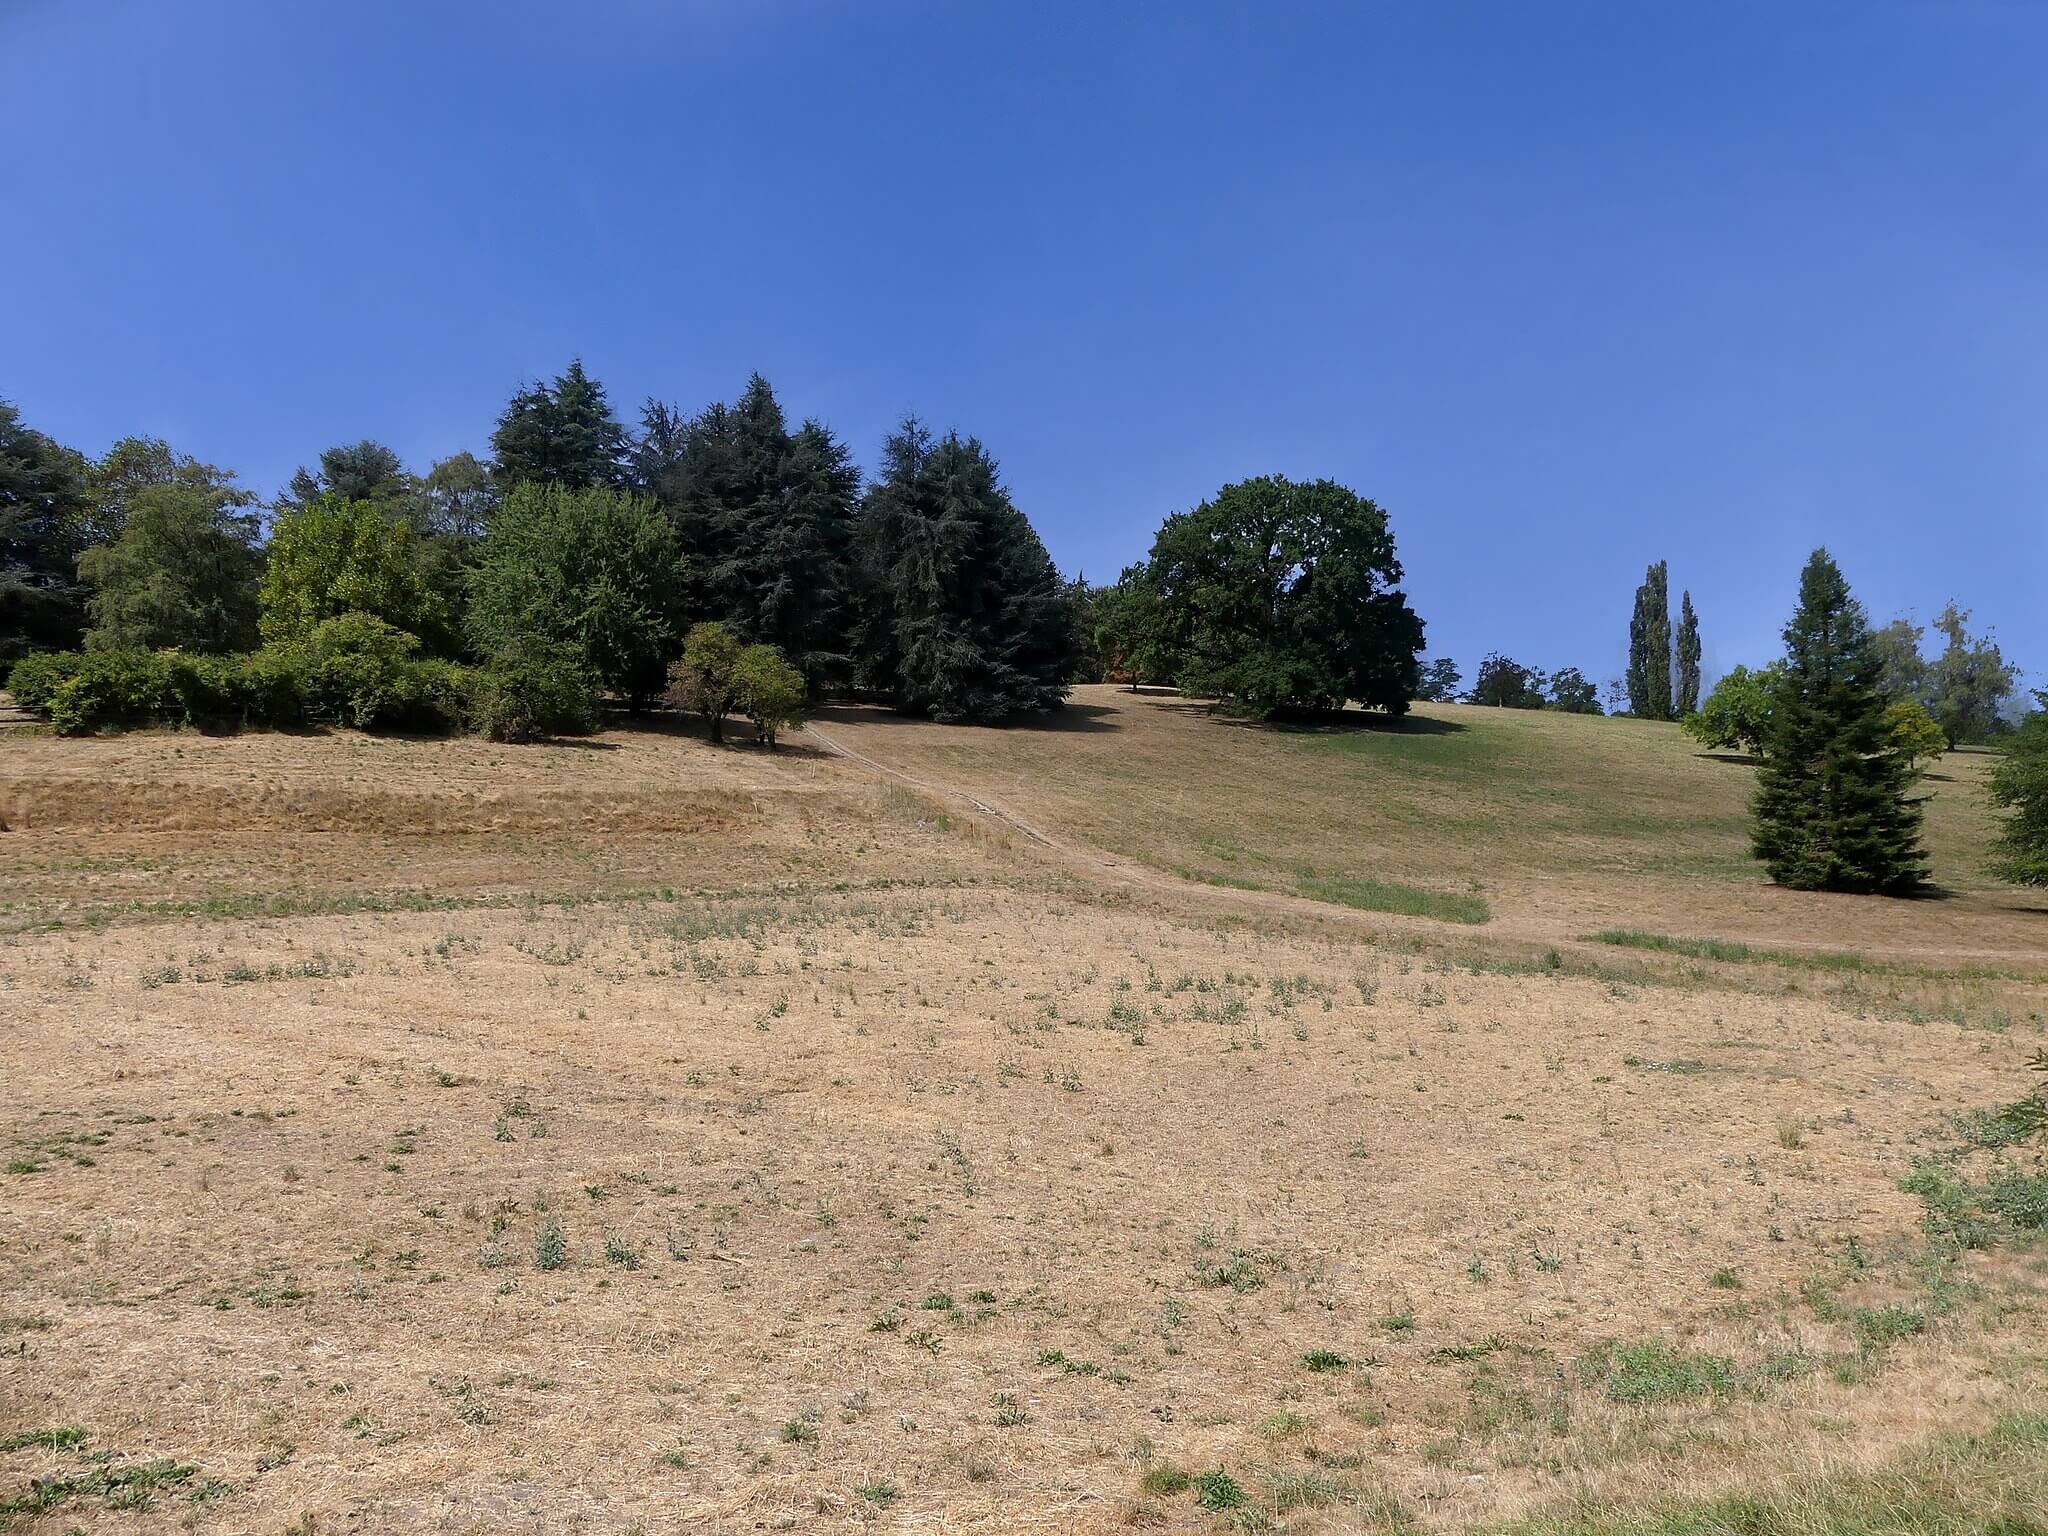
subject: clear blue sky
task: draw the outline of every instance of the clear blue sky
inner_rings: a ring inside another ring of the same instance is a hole
[[[1161,516],[1247,474],[1331,475],[1389,507],[1431,648],[1471,666],[1486,648],[1607,678],[1620,670],[1634,582],[1660,556],[1701,608],[1709,672],[1772,656],[1805,551],[1827,542],[1878,619],[1960,598],[2039,679],[2048,661],[2048,4],[1633,4],[786,3],[478,3],[0,0],[2,394],[46,431],[93,452],[124,432],[156,433],[269,491],[329,442],[375,436],[415,465],[485,440],[511,388],[580,354],[629,417],[650,393],[692,408],[766,372],[793,413],[821,415],[871,463],[882,431],[905,409],[982,436],[1062,567],[1103,579],[1143,553]]]

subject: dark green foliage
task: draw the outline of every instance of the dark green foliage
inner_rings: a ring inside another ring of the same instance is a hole
[[[424,508],[424,527],[428,535],[466,545],[482,537],[488,530],[500,498],[486,466],[466,450],[436,462],[420,485],[419,494]]]
[[[19,707],[38,713],[47,712],[56,690],[83,667],[83,656],[73,651],[45,651],[26,657],[13,667],[7,679],[9,689]]]
[[[419,639],[367,613],[350,612],[322,622],[292,648],[302,667],[304,697],[310,718],[364,728],[402,728],[435,731],[461,727],[469,715],[469,671],[454,664],[418,659]]]
[[[394,451],[370,439],[325,449],[319,457],[319,470],[298,469],[274,506],[279,514],[307,507],[322,497],[384,505],[405,501],[417,493],[417,482]]]
[[[1447,657],[1440,657],[1430,661],[1421,671],[1415,697],[1423,702],[1450,702],[1457,698],[1462,676],[1455,660]]]
[[[866,683],[891,697],[899,709],[944,720],[994,721],[1063,704],[1074,664],[1074,647],[1062,582],[1037,535],[1000,483],[996,464],[978,441],[951,433],[939,440],[912,417],[885,440],[882,474],[865,496],[856,542],[864,584],[859,663]]]
[[[1599,700],[1597,686],[1583,675],[1579,669],[1566,666],[1548,678],[1549,697],[1547,703],[1548,707],[1566,713],[1598,715],[1603,713]]]
[[[258,627],[257,583],[263,564],[254,517],[241,509],[247,497],[226,484],[208,487],[175,482],[140,486],[126,497],[121,534],[112,542],[86,550],[77,562],[80,575],[92,590],[87,604],[92,625],[84,637],[88,650],[175,647],[210,653],[244,650],[255,644]]]
[[[771,646],[756,644],[743,649],[734,664],[732,673],[737,705],[755,727],[757,739],[773,750],[778,730],[800,724],[806,695],[805,678]]]
[[[1682,594],[1681,617],[1676,639],[1677,689],[1675,703],[1676,714],[1681,718],[1692,713],[1698,708],[1701,683],[1700,662],[1702,650],[1696,614],[1688,590]]]
[[[0,667],[33,650],[64,648],[75,643],[82,627],[82,589],[75,578],[75,561],[85,542],[82,524],[87,506],[85,461],[80,455],[23,424],[15,405],[0,399]]]
[[[845,446],[822,424],[809,420],[792,432],[767,381],[756,373],[737,403],[713,405],[686,422],[671,408],[651,401],[643,414],[643,434],[635,452],[635,479],[669,508],[689,571],[687,611],[725,624],[744,641],[775,645],[816,687],[849,675],[848,632],[852,619],[851,549],[860,477]]]
[[[1631,713],[1639,717],[1659,720],[1672,718],[1671,631],[1668,601],[1668,568],[1662,560],[1648,567],[1644,583],[1637,590],[1631,623],[1627,683]]]
[[[2007,742],[2004,756],[1991,773],[1990,788],[1992,799],[2008,813],[1999,832],[1995,869],[2002,877],[2027,886],[2048,885],[2048,692],[2035,693],[2039,708],[2028,714]]]
[[[738,703],[739,691],[737,673],[744,647],[726,626],[715,621],[693,625],[685,638],[682,657],[669,668],[667,699],[674,707],[699,714],[708,724],[711,741],[722,741],[723,718]]]
[[[480,735],[493,741],[523,743],[548,736],[588,734],[597,728],[599,715],[596,685],[584,665],[580,649],[573,644],[522,633],[511,638],[478,672],[471,695],[474,725]]]
[[[496,657],[519,636],[535,635],[576,645],[586,670],[603,685],[639,703],[660,690],[677,623],[680,573],[674,538],[660,510],[648,499],[597,486],[581,488],[529,482],[515,486],[495,515],[490,534],[479,543],[469,581],[468,632],[477,654]]]
[[[1467,702],[1501,708],[1536,709],[1543,707],[1545,678],[1541,673],[1497,652],[1492,652],[1482,660],[1474,687]]]
[[[1907,796],[1911,767],[1890,748],[1881,659],[1872,646],[1864,613],[1828,552],[1817,549],[1802,574],[1799,607],[1784,632],[1787,656],[1772,698],[1771,718],[1754,806],[1754,850],[1776,882],[1796,888],[1907,894],[1924,886],[1927,866],[1918,841],[1922,808]]]
[[[1286,707],[1337,708],[1349,700],[1398,714],[1405,712],[1419,685],[1423,626],[1398,587],[1402,575],[1386,513],[1373,502],[1328,479],[1299,484],[1275,475],[1225,486],[1213,500],[1168,518],[1152,546],[1149,581],[1157,596],[1157,625],[1150,645],[1174,664],[1177,680],[1186,691],[1211,694],[1261,715]]]
[[[629,482],[627,434],[613,415],[602,385],[587,375],[579,358],[550,384],[535,383],[518,391],[501,415],[493,433],[494,477],[504,492],[528,482],[577,489],[626,486]]]
[[[260,632],[267,643],[278,644],[303,639],[324,622],[347,613],[370,614],[444,654],[455,651],[458,640],[434,552],[408,520],[375,502],[323,495],[281,513],[272,525],[260,594]]]
[[[46,708],[49,719],[60,735],[79,735],[154,719],[172,703],[169,657],[161,653],[143,650],[87,652],[69,677],[50,694]]]
[[[1176,659],[1161,650],[1163,631],[1159,616],[1159,595],[1147,564],[1127,566],[1115,584],[1094,594],[1090,612],[1094,623],[1093,648],[1102,680],[1136,684],[1170,678],[1177,669]]]

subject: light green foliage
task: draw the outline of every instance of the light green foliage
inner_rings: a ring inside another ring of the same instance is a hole
[[[1739,664],[1720,679],[1698,711],[1683,718],[1682,728],[1703,746],[1713,749],[1737,749],[1754,755],[1761,751],[1770,727],[1773,694],[1783,670],[1783,662],[1774,662],[1768,667],[1754,671]]]
[[[2006,663],[1991,635],[1972,636],[1966,627],[1971,614],[1950,601],[1934,622],[1934,629],[1945,638],[1945,648],[1929,667],[1930,712],[1946,734],[1949,745],[1987,740],[1997,726],[1999,709],[2011,696],[2018,680],[2018,669]]]
[[[324,495],[280,515],[272,527],[260,597],[262,638],[272,644],[304,640],[322,623],[352,611],[369,615],[440,650],[452,649],[454,641],[448,604],[433,579],[433,557],[412,525],[368,501],[352,501]]]
[[[732,681],[739,709],[753,722],[758,738],[772,750],[778,729],[800,725],[806,693],[803,676],[771,646],[756,644],[742,650],[733,664]]]
[[[603,685],[638,702],[658,691],[675,630],[677,593],[681,575],[674,538],[660,510],[650,501],[599,486],[578,489],[562,484],[520,483],[496,512],[489,535],[479,543],[469,583],[468,633],[478,654],[495,657],[519,636],[536,635],[576,646],[586,669]]]
[[[1916,699],[1895,699],[1887,708],[1885,714],[1886,737],[1892,751],[1902,757],[1914,772],[1919,772],[1924,764],[1938,758],[1947,746],[1947,737],[1940,726]]]
[[[675,707],[698,714],[707,721],[712,741],[722,741],[722,719],[737,703],[736,671],[743,651],[740,643],[722,623],[712,622],[693,625],[685,638],[683,656],[669,668],[668,701]]]
[[[587,734],[598,726],[598,704],[595,687],[575,646],[533,635],[516,635],[479,671],[472,697],[476,730],[489,740],[513,743],[533,741],[545,736]]]

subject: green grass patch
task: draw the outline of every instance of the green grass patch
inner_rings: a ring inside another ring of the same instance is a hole
[[[1727,1395],[1736,1385],[1735,1363],[1726,1357],[1703,1354],[1690,1355],[1677,1352],[1659,1340],[1627,1345],[1611,1345],[1586,1356],[1580,1363],[1580,1376],[1587,1384],[1602,1383],[1606,1394],[1613,1401],[1628,1403],[1661,1403],[1709,1395]]]
[[[1943,1436],[1909,1452],[1877,1473],[1834,1472],[1716,1499],[1637,1507],[1593,1501],[1500,1528],[1501,1536],[2048,1536],[2048,1415],[2016,1414],[2004,1417],[1983,1434]]]
[[[1402,884],[1371,879],[1304,875],[1299,878],[1298,890],[1314,899],[1364,910],[1393,913],[1471,925],[1483,924],[1491,918],[1487,901],[1476,895],[1437,892]]]
[[[1758,963],[1812,970],[1908,976],[1946,980],[2011,980],[2035,982],[2043,979],[2039,974],[1985,967],[1938,967],[1875,959],[1857,952],[1838,950],[1792,950],[1766,947],[1708,937],[1693,938],[1629,929],[1608,929],[1584,936],[1585,941],[1727,963]]]

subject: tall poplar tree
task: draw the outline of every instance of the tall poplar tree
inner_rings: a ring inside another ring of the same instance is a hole
[[[1671,633],[1668,599],[1668,569],[1665,561],[1649,565],[1644,583],[1637,590],[1630,630],[1630,647],[1627,680],[1631,714],[1643,718],[1664,720],[1672,718]]]
[[[1866,616],[1832,558],[1822,549],[1814,551],[1801,576],[1799,606],[1784,631],[1786,655],[1774,694],[1753,810],[1753,849],[1777,883],[1795,888],[1910,895],[1924,886],[1928,871],[1919,840],[1922,809],[1908,794],[1911,766],[1891,745],[1882,656],[1874,645]]]
[[[1699,704],[1701,680],[1700,662],[1702,650],[1697,619],[1688,590],[1682,594],[1681,617],[1676,639],[1677,688],[1676,695],[1676,714],[1681,717],[1696,713]]]

